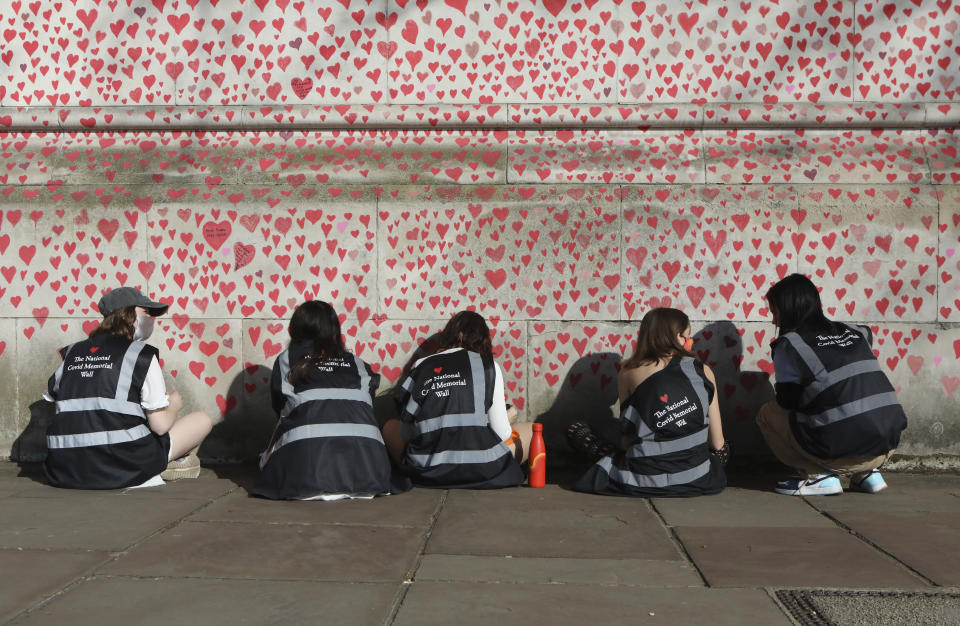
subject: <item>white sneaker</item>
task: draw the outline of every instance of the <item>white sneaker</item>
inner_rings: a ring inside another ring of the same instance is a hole
[[[888,487],[879,470],[875,469],[868,473],[862,478],[858,480],[856,476],[851,477],[850,490],[872,494],[878,493]]]
[[[778,482],[775,492],[784,495],[801,496],[830,495],[842,494],[843,490],[842,486],[837,476],[833,474],[821,474],[804,479],[802,478],[794,478]]]

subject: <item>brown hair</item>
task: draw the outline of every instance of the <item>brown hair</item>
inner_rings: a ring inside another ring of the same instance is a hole
[[[656,363],[659,359],[677,355],[691,357],[697,357],[694,353],[685,350],[683,346],[677,344],[676,337],[684,332],[690,325],[688,316],[680,310],[672,308],[657,308],[646,313],[642,319],[638,333],[636,350],[629,358],[622,362],[622,369],[631,369],[645,363]]]
[[[102,334],[110,334],[120,336],[132,340],[135,332],[137,316],[136,306],[130,306],[114,311],[106,316],[100,324],[90,333],[90,337]]]
[[[492,356],[492,344],[490,330],[483,316],[473,311],[466,310],[458,313],[448,322],[440,334],[438,347],[436,352],[459,347],[487,356]]]
[[[306,382],[309,378],[310,372],[326,360],[338,357],[346,352],[338,315],[333,307],[327,302],[312,300],[302,304],[294,311],[289,324],[289,332],[292,343],[311,342],[310,352],[292,366],[288,379],[291,384],[298,385]]]

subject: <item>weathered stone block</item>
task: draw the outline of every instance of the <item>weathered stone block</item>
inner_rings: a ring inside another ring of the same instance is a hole
[[[224,187],[202,193],[167,190],[170,197],[156,196],[147,226],[153,249],[150,260],[155,266],[150,285],[161,295],[175,295],[175,308],[193,317],[286,317],[304,298],[325,298],[350,315],[367,318],[376,302],[375,286],[377,274],[374,207],[376,202],[369,189],[353,189],[302,187],[288,197],[272,188]]]
[[[381,310],[395,317],[443,317],[465,308],[474,308],[488,317],[551,319],[575,318],[598,319],[617,315],[619,304],[619,198],[616,190],[608,188],[508,188],[493,187],[458,190],[452,195],[420,188],[403,188],[384,195],[380,205],[379,239],[384,266],[380,274]]]
[[[669,183],[684,184],[704,182],[701,133],[690,130],[648,130],[641,134],[631,131],[607,130],[570,130],[516,131],[510,134],[508,144],[510,148],[507,177],[510,182],[525,183]]]
[[[922,183],[928,180],[929,172],[923,147],[920,141],[924,131],[891,129],[879,131],[852,129],[843,131],[746,129],[703,130],[707,183],[790,183],[853,184]]]
[[[286,131],[235,134],[233,141],[237,156],[227,160],[235,165],[242,182],[261,184],[285,183],[295,188],[305,184],[383,185],[388,184],[490,184],[504,183],[505,149],[500,132],[485,130],[460,130],[448,132],[396,130],[367,132],[351,131],[296,132]]]
[[[930,322],[936,320],[937,290],[936,258],[937,202],[934,188],[893,186],[828,188],[805,186],[801,189],[798,223],[799,237],[803,243],[799,250],[799,271],[808,275],[821,287],[825,310],[830,317],[846,320],[866,320]]]
[[[948,321],[954,322],[960,320],[960,186],[949,186],[936,188],[939,195],[939,250],[937,256],[938,285],[937,298],[937,320]]]
[[[692,319],[709,320],[722,318],[756,320],[765,317],[763,295],[774,282],[796,270],[796,192],[791,188],[777,186],[723,187],[670,186],[658,188],[637,187],[625,189],[623,204],[623,315],[627,318],[639,319],[646,309],[670,305],[685,311]]]
[[[390,43],[396,47],[389,64],[391,83],[390,93],[392,101],[406,103],[461,102],[616,102],[615,73],[618,54],[605,39],[617,37],[616,27],[610,23],[610,16],[620,11],[612,5],[605,11],[579,11],[580,5],[564,7],[562,3],[550,6],[530,5],[520,10],[495,4],[480,4],[462,8],[440,5],[402,5],[390,8],[396,10],[397,20],[390,33]],[[448,52],[431,58],[431,51],[448,47]]]

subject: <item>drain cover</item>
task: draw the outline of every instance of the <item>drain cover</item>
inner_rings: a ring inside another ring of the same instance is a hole
[[[942,626],[948,624],[960,624],[960,592],[844,591],[817,590],[777,590],[776,596],[798,623],[804,626],[877,626],[893,625],[928,626]]]

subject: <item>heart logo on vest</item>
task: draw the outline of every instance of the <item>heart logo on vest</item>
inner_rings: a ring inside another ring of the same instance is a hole
[[[659,397],[659,398],[662,402],[666,403],[668,400],[668,394],[665,394]]]
[[[99,347],[95,346],[90,348],[90,352],[93,353],[97,352],[99,349]]]
[[[440,367],[434,368],[434,372],[439,374],[442,370],[444,368]]]

